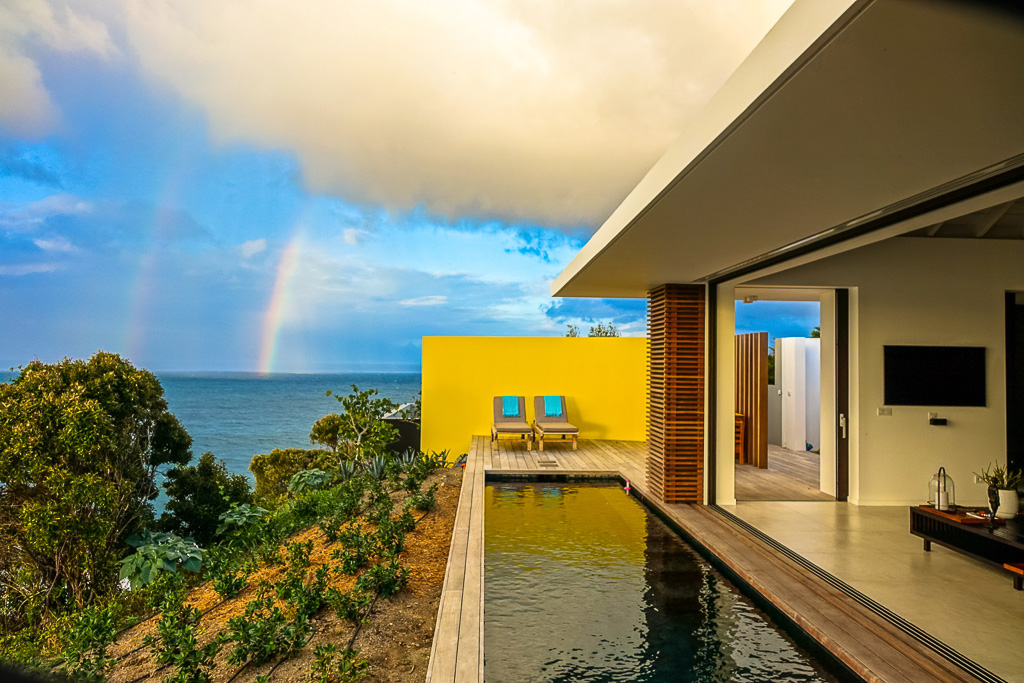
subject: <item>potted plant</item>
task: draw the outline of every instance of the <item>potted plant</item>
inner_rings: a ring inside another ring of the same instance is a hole
[[[979,473],[975,473],[976,477],[988,485],[990,503],[996,517],[1006,519],[1013,518],[1017,513],[1019,506],[1019,497],[1017,491],[1024,480],[1024,474],[1020,471],[1007,467],[1005,468],[997,464],[992,464]]]

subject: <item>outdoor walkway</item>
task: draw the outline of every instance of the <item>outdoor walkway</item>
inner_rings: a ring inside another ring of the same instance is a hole
[[[881,682],[917,683],[921,681],[976,681],[980,680],[878,615],[868,607],[729,519],[726,515],[706,506],[664,505],[657,507],[690,537],[720,559],[722,563],[864,679]],[[471,443],[427,675],[428,683],[443,681],[478,682],[483,680],[483,582],[484,488],[486,475],[540,475],[551,473],[570,475],[617,474],[630,479],[635,494],[646,497],[644,471],[645,445],[641,442],[616,442],[581,440],[579,451],[572,452],[570,442],[548,444],[544,452],[526,450],[524,442],[503,440],[493,449],[488,436],[474,436]]]

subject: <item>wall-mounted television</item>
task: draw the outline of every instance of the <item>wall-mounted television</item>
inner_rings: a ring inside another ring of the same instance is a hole
[[[885,405],[930,406],[986,406],[985,347],[945,346],[908,346],[886,345],[884,349],[884,401]]]

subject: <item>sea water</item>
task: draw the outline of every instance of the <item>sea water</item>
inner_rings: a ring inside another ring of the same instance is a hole
[[[415,401],[420,390],[420,373],[269,374],[243,373],[165,373],[157,375],[163,387],[170,411],[178,418],[193,439],[194,461],[207,450],[224,461],[229,471],[252,478],[247,468],[253,456],[284,448],[313,448],[308,437],[315,421],[326,414],[342,412],[336,396],[350,393],[354,384],[361,390],[376,389],[380,396],[398,403]],[[326,396],[329,389],[334,395]]]
[[[193,463],[207,450],[224,461],[229,471],[253,479],[248,467],[253,456],[284,448],[311,448],[309,433],[315,421],[326,414],[341,412],[341,407],[335,396],[349,394],[354,384],[361,390],[376,389],[380,396],[398,403],[413,402],[418,396],[421,385],[419,373],[410,373],[268,374],[228,372],[156,373],[163,388],[170,412],[178,418],[192,438]],[[0,382],[10,381],[16,374],[0,371]],[[326,396],[329,389],[334,395]]]

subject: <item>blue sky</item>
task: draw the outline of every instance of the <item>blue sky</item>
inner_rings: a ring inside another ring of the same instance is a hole
[[[567,325],[612,321],[626,334],[644,333],[644,301],[551,299],[550,282],[785,9],[783,0],[610,4],[463,0],[442,3],[228,0],[215,6],[194,0],[12,1],[0,8],[0,133],[0,362],[3,367],[109,350],[155,370],[265,370],[298,372],[417,366],[422,335],[559,335]]]

